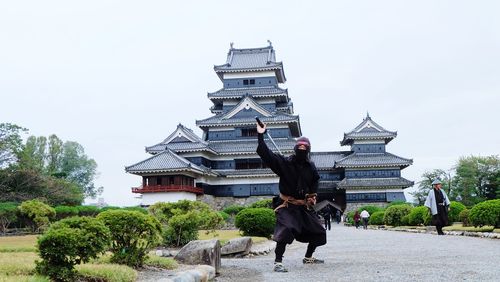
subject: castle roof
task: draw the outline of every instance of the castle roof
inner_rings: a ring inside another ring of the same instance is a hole
[[[315,163],[315,165],[319,170],[326,169],[332,169],[334,165],[335,162],[345,157],[352,153],[349,151],[342,151],[338,152],[311,152],[310,155],[311,160]]]
[[[134,174],[156,173],[163,172],[183,172],[181,171],[191,172],[202,175],[209,172],[207,168],[199,166],[190,162],[186,159],[178,155],[174,152],[168,149],[147,159],[137,163],[130,166],[125,167],[126,172]]]
[[[340,182],[338,183],[337,187],[344,189],[349,188],[365,188],[363,189],[392,187],[397,188],[406,188],[414,185],[414,182],[413,182],[401,177],[395,178],[359,178],[357,179],[345,178]]]
[[[241,98],[245,96],[245,95],[249,95],[255,98],[270,97],[288,97],[288,89],[283,89],[274,85],[270,86],[254,87],[230,88],[223,88],[217,91],[207,94],[208,98],[212,100],[220,99],[237,98]]]
[[[198,136],[190,129],[186,127],[181,124],[179,124],[174,132],[171,133],[166,139],[159,143],[151,146],[146,147],[146,152],[153,154],[157,153],[162,152],[167,149],[173,150],[178,153],[185,152],[208,151],[215,154],[209,147],[208,142],[204,141]]]
[[[352,144],[356,140],[384,140],[386,144],[397,136],[397,132],[389,131],[384,128],[371,119],[368,113],[367,115],[359,125],[348,133],[344,133],[344,137],[340,144],[343,145],[348,145]]]
[[[385,152],[383,153],[353,153],[339,160],[335,161],[335,167],[342,168],[356,168],[379,167],[406,167],[412,164],[413,160],[400,157],[390,153]]]
[[[233,48],[231,43],[231,47],[228,52],[227,56],[226,63],[221,65],[215,65],[214,69],[221,79],[223,79],[223,73],[238,72],[263,71],[268,71],[270,70],[275,71],[278,82],[283,83],[286,81],[283,69],[283,62],[276,62],[275,51],[270,43],[268,47],[252,48],[245,48],[241,49]]]

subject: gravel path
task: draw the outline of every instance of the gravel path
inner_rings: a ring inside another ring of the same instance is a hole
[[[222,267],[220,276],[215,279],[219,282],[232,281],[354,281],[494,281],[500,281],[500,240],[496,239],[475,238],[463,236],[442,236],[378,230],[366,230],[334,225],[328,233],[328,244],[318,248],[315,253],[316,257],[327,260],[324,265],[302,265],[302,259],[306,249],[306,244],[295,242],[287,247],[283,263],[289,268],[290,272],[286,273],[274,273],[272,269],[274,253],[265,256],[243,259],[222,259]]]

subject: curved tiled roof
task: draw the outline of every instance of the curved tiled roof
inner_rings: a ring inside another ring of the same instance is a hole
[[[401,177],[396,178],[364,178],[352,179],[344,178],[342,181],[338,183],[338,187],[343,189],[348,188],[364,188],[387,187],[399,187],[406,188],[414,185],[414,182],[413,182]]]
[[[344,145],[352,144],[353,140],[367,140],[380,139],[385,140],[386,144],[397,136],[397,132],[389,131],[384,128],[371,119],[371,118],[368,114],[359,125],[348,133],[344,133],[344,138],[339,144]]]
[[[241,140],[221,141],[213,141],[209,143],[209,147],[214,151],[221,155],[228,154],[256,154],[256,151],[258,143],[256,139]],[[276,144],[282,153],[292,153],[296,142],[295,139],[289,138],[276,138],[274,140]],[[275,151],[275,147],[271,142],[267,140],[267,136],[264,136],[264,139],[269,148],[273,151]]]
[[[237,98],[240,98],[246,95],[249,95],[253,97],[265,97],[288,96],[288,90],[275,86],[267,86],[265,87],[255,87],[233,88],[224,88],[212,93],[208,93],[208,98],[211,99]]]
[[[227,55],[226,63],[221,65],[215,65],[214,68],[215,72],[218,73],[220,78],[222,79],[222,73],[231,72],[239,72],[258,71],[275,70],[279,82],[283,83],[287,80],[284,75],[282,62],[276,62],[275,52],[271,44],[267,47],[238,49],[231,47]]]
[[[215,126],[222,126],[245,125],[254,125],[255,121],[254,117],[241,117],[224,119],[224,114],[220,114],[203,120],[197,120],[196,125],[200,127]],[[278,112],[274,115],[269,117],[260,117],[261,121],[267,124],[279,123],[294,122],[299,122],[299,117],[295,115],[291,115],[284,113]]]
[[[339,160],[352,153],[349,151],[344,152],[340,151],[341,152],[311,152],[310,155],[311,159],[315,164],[318,169],[332,169],[334,165],[335,161]]]
[[[405,167],[410,165],[414,162],[410,159],[403,158],[390,153],[384,152],[386,153],[353,153],[335,162],[335,167],[353,168],[360,167],[395,167],[393,166]]]
[[[224,176],[230,178],[252,177],[274,176],[276,176],[276,175],[271,169],[265,168],[267,169],[257,169],[231,170],[214,170],[215,173],[216,171],[219,175]]]
[[[132,165],[125,168],[126,172],[136,174],[146,173],[161,172],[186,171],[189,171],[197,173],[202,174],[207,170],[197,165],[190,162],[184,158],[178,155],[172,151],[167,149],[161,153],[155,155],[147,159]]]

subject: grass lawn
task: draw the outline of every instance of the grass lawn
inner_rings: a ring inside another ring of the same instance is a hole
[[[499,229],[494,229],[494,226],[472,227],[474,226],[463,227],[462,224],[455,224],[451,226],[444,227],[443,230],[448,231],[461,231],[480,232],[498,232]]]
[[[218,239],[222,245],[226,243],[231,239],[240,237],[244,237],[240,234],[239,230],[216,230],[216,232],[207,234],[207,232],[203,230],[199,230],[199,240],[216,239]],[[264,237],[256,237],[252,236],[252,242],[254,243],[258,243],[267,241],[268,239]]]
[[[25,236],[12,236],[0,237],[0,252],[36,252],[36,242],[38,235],[27,235]]]

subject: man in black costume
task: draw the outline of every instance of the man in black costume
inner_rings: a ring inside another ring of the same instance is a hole
[[[320,178],[314,163],[310,161],[309,156],[311,146],[309,140],[304,137],[299,138],[294,148],[295,154],[289,157],[274,153],[269,149],[264,141],[263,135],[266,130],[266,125],[257,123],[258,141],[257,153],[269,168],[280,177],[279,184],[280,195],[278,199],[273,200],[275,205],[276,223],[273,238],[277,243],[275,251],[275,256],[274,271],[279,272],[285,272],[289,271],[282,264],[283,255],[286,248],[286,244],[290,244],[295,240],[308,244],[303,263],[308,264],[324,263],[324,261],[314,258],[312,255],[317,247],[326,244],[326,232],[316,215],[311,207],[316,203],[316,198],[319,178]]]
[[[436,226],[436,228],[438,235],[444,235],[442,228],[448,224],[448,211],[450,204],[450,202],[445,192],[441,188],[442,184],[440,180],[437,179],[432,182],[433,189],[430,190],[428,195],[424,204],[429,210],[432,216],[432,224]]]

